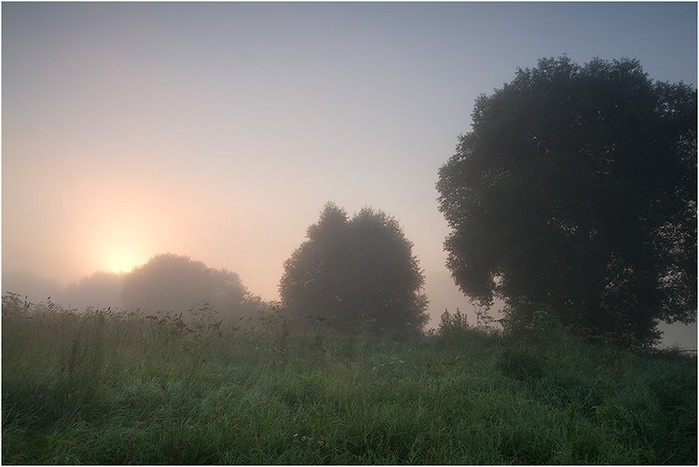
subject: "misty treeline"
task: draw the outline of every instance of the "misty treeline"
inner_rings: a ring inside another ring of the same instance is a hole
[[[84,304],[83,308],[104,309],[118,308],[147,315],[183,315],[186,320],[202,310],[215,313],[221,321],[235,324],[244,319],[253,323],[274,318],[291,330],[306,330],[321,326],[342,332],[378,331],[384,333],[416,333],[421,331],[428,319],[426,297],[421,291],[425,280],[417,259],[412,253],[412,244],[405,236],[397,220],[381,211],[365,207],[350,219],[345,210],[330,202],[325,205],[317,223],[309,226],[306,240],[285,263],[280,285],[281,302],[267,302],[250,292],[236,273],[223,269],[215,269],[188,257],[169,253],[156,255],[146,263],[123,275],[99,272],[85,278],[46,300],[50,304],[57,303],[68,309]]]
[[[690,85],[651,81],[637,60],[593,61],[581,66],[566,57],[540,60],[537,67],[517,70],[514,80],[490,95],[480,95],[474,106],[471,131],[461,135],[454,155],[440,168],[437,181],[438,207],[452,229],[443,245],[448,255],[447,266],[460,289],[486,312],[497,298],[505,303],[503,325],[507,334],[553,322],[587,338],[614,338],[628,345],[650,346],[660,340],[659,321],[694,323],[697,309],[697,93]],[[237,273],[209,268],[203,263],[171,254],[159,255],[124,276],[98,272],[63,291],[62,298],[69,304],[94,294],[119,300],[127,310],[183,312],[203,303],[227,317],[253,317],[260,312],[280,316],[289,330],[327,326],[340,330],[417,333],[424,330],[428,300],[422,291],[425,276],[396,218],[368,207],[351,217],[338,205],[327,203],[317,222],[308,228],[306,239],[285,263],[279,286],[281,303],[266,303],[246,289]],[[452,323],[454,316],[445,315],[441,325]]]
[[[53,296],[44,297],[47,303],[59,304],[64,308],[79,311],[89,308],[98,309],[120,309],[148,314],[169,313],[173,314],[193,312],[204,307],[217,312],[225,320],[244,317],[256,317],[260,312],[269,311],[274,304],[265,302],[258,296],[253,294],[246,288],[237,274],[228,270],[211,268],[201,261],[193,260],[187,256],[167,253],[154,256],[146,263],[125,274],[119,274],[107,272],[97,272],[61,290],[57,290]]]

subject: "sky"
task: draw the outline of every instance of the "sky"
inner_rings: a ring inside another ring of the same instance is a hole
[[[333,201],[351,214],[368,205],[397,217],[424,271],[431,313],[436,320],[445,308],[471,308],[450,277],[442,244],[450,229],[437,207],[437,171],[454,152],[458,136],[469,131],[474,100],[512,80],[517,68],[535,67],[539,58],[566,55],[580,65],[592,59],[637,58],[652,79],[697,85],[697,5],[690,3],[2,3],[2,272],[27,272],[68,285],[96,271],[127,271],[157,254],[171,252],[238,273],[249,290],[267,300],[276,299],[284,262],[303,241],[308,226],[316,222],[325,202]]]

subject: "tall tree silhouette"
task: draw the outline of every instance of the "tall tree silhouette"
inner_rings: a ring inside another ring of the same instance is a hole
[[[625,334],[649,343],[658,338],[657,320],[689,322],[696,320],[697,95],[691,86],[651,81],[637,60],[594,60],[581,67],[564,58],[539,60],[537,68],[518,70],[513,81],[490,95],[482,95],[476,100],[471,131],[460,137],[456,152],[439,171],[439,206],[452,230],[445,242],[449,269],[463,292],[486,306],[496,297],[504,298],[509,321],[529,322],[534,308],[544,306],[557,314],[565,324],[575,324],[599,333]]]

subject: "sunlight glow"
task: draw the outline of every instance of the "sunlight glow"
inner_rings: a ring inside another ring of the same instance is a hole
[[[136,267],[141,265],[147,262],[148,258],[139,254],[138,254],[126,247],[117,247],[104,251],[101,263],[102,269],[108,272],[123,273],[128,273]]]

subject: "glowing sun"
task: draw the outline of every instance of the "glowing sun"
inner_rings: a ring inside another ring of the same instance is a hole
[[[118,273],[127,273],[134,269],[134,268],[143,264],[148,260],[142,255],[126,248],[112,248],[102,252],[103,260],[102,259],[103,268],[107,271]]]

